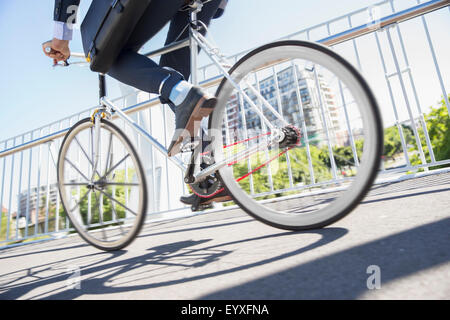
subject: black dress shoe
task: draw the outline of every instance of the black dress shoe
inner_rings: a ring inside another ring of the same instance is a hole
[[[176,107],[175,113],[176,127],[175,133],[172,139],[172,141],[168,149],[168,155],[173,156],[179,153],[184,139],[190,138],[189,142],[198,135],[198,130],[200,127],[200,121],[205,117],[209,116],[213,110],[218,100],[204,91],[199,87],[195,86],[190,89],[184,101]]]

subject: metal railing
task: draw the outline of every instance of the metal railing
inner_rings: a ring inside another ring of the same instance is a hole
[[[385,0],[369,8],[365,8],[289,35],[281,39],[297,39],[314,40],[332,47],[338,51],[350,48],[349,52],[341,52],[369,79],[382,76],[384,85],[375,86],[376,95],[380,100],[389,102],[393,120],[392,124],[398,127],[405,165],[394,169],[381,168],[383,173],[395,173],[428,168],[450,163],[450,159],[436,159],[424,115],[424,105],[420,100],[414,65],[410,62],[402,28],[404,23],[420,25],[425,35],[424,42],[430,55],[429,61],[434,68],[419,76],[436,79],[446,106],[450,115],[450,105],[441,66],[439,62],[439,54],[433,42],[427,19],[432,12],[448,10],[450,1],[415,1],[411,7],[403,10],[396,10],[396,1]],[[6,246],[18,241],[51,237],[71,231],[68,219],[61,210],[61,206],[56,187],[56,164],[59,147],[64,136],[73,124],[90,115],[97,105],[77,114],[0,142],[0,246]],[[179,203],[178,198],[187,191],[183,179],[183,172],[152,146],[141,141],[140,137],[127,128],[126,124],[118,122],[134,140],[146,165],[150,199],[149,218],[161,218],[190,215],[190,210]],[[133,90],[112,101],[123,106],[122,110],[150,132],[161,144],[167,147],[169,135],[173,130],[173,114],[161,105],[158,98]],[[198,69],[198,76],[201,85],[213,91],[223,79],[210,63]],[[379,74],[364,68],[365,61],[360,46],[362,41],[371,43],[378,54]],[[167,47],[146,54],[151,57],[189,45],[189,41],[181,41]],[[404,134],[405,123],[412,129],[416,147],[413,151]],[[229,57],[234,62],[246,54],[248,50]],[[375,9],[387,12],[378,18],[371,16]],[[420,163],[415,165],[410,159],[415,154],[419,155]],[[402,106],[407,112],[398,112]],[[394,79],[398,83],[394,89]]]

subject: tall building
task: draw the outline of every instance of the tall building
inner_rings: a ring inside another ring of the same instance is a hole
[[[49,184],[49,192],[47,193],[47,186],[40,186],[39,191],[37,187],[31,188],[29,194],[27,189],[23,191],[23,192],[19,194],[19,204],[18,213],[19,217],[26,217],[28,209],[28,213],[29,221],[34,223],[36,212],[36,208],[38,207],[40,211],[44,211],[46,207],[47,203],[47,195],[48,193],[48,208],[56,206],[59,195],[58,187],[56,183],[52,184]],[[45,215],[45,212],[40,213]],[[37,200],[39,196],[39,202]]]
[[[341,125],[339,108],[335,100],[335,96],[332,90],[320,73],[315,76],[314,69],[307,69],[299,70],[298,65],[288,67],[267,78],[255,80],[256,85],[264,98],[290,123],[300,128],[303,126],[301,107],[303,111],[304,121],[310,143],[321,145],[326,143],[326,133],[323,118],[325,118],[329,136],[333,145],[338,145],[342,146],[348,144],[348,135]],[[228,102],[227,113],[228,141],[234,141],[243,139],[245,129],[247,129],[249,137],[255,136],[264,131],[264,126],[259,115],[235,92]],[[277,119],[270,111],[263,107],[264,112],[269,121],[276,123]],[[262,105],[255,96],[246,88],[246,93],[256,105]],[[300,95],[301,103],[297,100]],[[245,126],[243,120],[245,116]]]

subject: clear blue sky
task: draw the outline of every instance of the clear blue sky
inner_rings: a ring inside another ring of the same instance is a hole
[[[0,5],[0,38],[2,42],[0,53],[0,127],[0,141],[63,118],[97,104],[97,81],[96,74],[90,72],[88,68],[73,67],[69,68],[51,68],[51,61],[41,53],[41,43],[51,38],[53,25],[52,18],[54,0],[1,0]],[[378,2],[373,0],[321,0],[311,1],[289,0],[230,0],[228,10],[222,19],[215,21],[211,28],[214,37],[225,53],[231,54],[260,45],[288,34]],[[150,50],[160,47],[164,40],[164,30],[144,47]],[[80,36],[76,34],[71,45],[72,51],[82,52]],[[85,13],[90,1],[82,0],[81,17]],[[400,1],[407,6],[415,5],[416,1]]]

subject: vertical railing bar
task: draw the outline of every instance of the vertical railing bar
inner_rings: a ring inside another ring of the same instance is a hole
[[[338,83],[342,102],[344,111],[344,114],[346,119],[347,129],[349,133],[350,142],[354,159],[355,165],[357,167],[359,167],[359,161],[356,147],[350,122],[347,106],[345,99],[344,92],[341,81],[339,80],[338,79]]]
[[[198,53],[198,45],[196,41],[194,40],[193,36],[194,32],[192,28],[189,28],[190,40],[190,55],[191,77],[191,83],[194,85],[198,85],[198,77],[197,73],[198,67],[197,63]],[[195,10],[190,13],[190,17],[191,21],[196,25],[194,26],[198,26],[197,21],[197,11]]]
[[[1,189],[0,196],[0,231],[2,226],[3,212],[3,205],[4,189],[5,177],[6,161],[6,157],[4,157],[3,160],[2,179]],[[5,141],[4,144],[4,149],[8,148],[7,147],[7,141]]]
[[[117,206],[115,201],[109,201],[112,202],[112,209],[114,217],[114,221],[116,221],[120,218],[117,212]],[[114,146],[111,146],[111,164],[114,163],[113,160],[114,150]],[[115,185],[113,185],[112,188],[112,194],[114,198],[116,195],[117,190]]]
[[[20,198],[22,183],[22,179],[23,173],[22,175],[23,167],[23,156],[24,150],[20,152],[19,181],[18,185],[17,202],[16,222],[16,234],[15,238],[19,240],[19,222],[21,213]],[[22,145],[24,142],[24,136],[22,136]]]
[[[70,224],[68,216],[68,212],[66,212],[65,223],[68,228],[70,228]],[[72,127],[72,121],[73,117],[72,117],[68,119],[69,123],[69,127]],[[94,161],[94,156],[92,153],[92,161]],[[93,151],[92,152],[93,154]]]
[[[9,198],[8,218],[7,223],[7,229],[6,240],[9,240],[10,231],[11,219],[12,199],[12,193],[14,176],[15,158],[15,154],[12,155],[11,164],[11,172],[10,179]],[[16,138],[14,138],[13,142],[13,146],[16,146]]]
[[[43,144],[39,145],[38,158],[38,173],[36,191],[35,212],[35,224],[34,228],[35,230],[34,235],[38,235],[38,228],[39,212],[40,192],[40,184],[41,172],[42,152],[42,145]],[[39,136],[42,136],[42,130],[44,129],[40,129],[39,132]]]
[[[78,145],[77,152],[77,161],[79,166],[81,166],[80,148]],[[82,202],[81,201],[81,186],[77,186],[77,194],[78,202]],[[77,181],[80,181],[81,176],[78,172],[77,175]],[[100,162],[99,160],[98,165],[99,171],[101,171],[101,167]],[[81,215],[81,203],[80,203],[80,207],[79,205],[78,209]],[[92,159],[93,163],[97,164],[97,163],[94,157]],[[82,115],[78,115],[78,117],[77,121],[79,121],[81,116]],[[46,216],[45,225],[47,225],[47,218]],[[90,178],[92,178],[92,174],[91,176],[87,176]],[[99,154],[101,154],[100,150],[99,149]]]
[[[420,139],[412,112],[409,100],[407,96],[406,88],[400,68],[399,63],[395,51],[392,39],[389,28],[386,29],[387,35],[388,40],[394,63],[397,72],[401,87],[403,96],[405,101],[408,113],[410,119],[417,145],[423,165],[427,163],[424,154],[422,146]]]
[[[98,148],[96,145],[96,149],[98,149],[98,167],[101,174],[101,168],[104,166],[102,165],[104,160],[102,156],[102,151],[103,141],[102,137],[101,122],[98,128],[99,132],[98,133]],[[100,225],[104,225],[104,211],[103,204],[104,196],[102,192],[99,192],[98,200],[99,202],[98,204]],[[106,239],[106,235],[105,230],[103,227],[102,230],[103,239]],[[81,212],[81,207],[80,210]]]
[[[269,182],[271,191],[274,191],[273,177],[272,175],[271,164],[270,162],[267,166]],[[254,76],[255,74],[256,87],[259,93],[261,93],[260,85],[258,76],[256,72],[255,72]],[[261,122],[263,133],[267,133],[267,128],[263,119],[261,117]],[[269,161],[270,157],[268,149],[269,148],[265,148],[266,161]],[[263,114],[264,114],[262,101],[258,97],[259,106],[262,113]],[[266,137],[265,135],[263,139],[267,142],[267,135]]]
[[[228,110],[225,110],[225,132],[226,144],[229,145],[232,143],[231,141],[229,129],[228,112]],[[229,148],[227,148],[227,156],[229,159],[231,152]]]
[[[326,117],[324,104],[321,87],[317,71],[317,67],[318,66],[314,65],[314,75],[319,102],[321,111],[321,115],[323,123],[329,151],[329,155],[331,166],[334,181],[335,180],[337,179],[337,170],[333,152],[331,140]]]
[[[94,132],[93,134],[92,126],[89,130],[88,139],[88,146],[89,148],[87,152],[89,152],[92,160],[92,164],[88,164],[88,171],[89,177],[92,177],[94,168],[93,166],[94,158],[94,145],[93,138]],[[90,192],[88,196],[87,221],[88,228],[91,224],[92,220],[92,193],[94,192]]]
[[[352,42],[355,53],[356,58],[357,62],[358,70],[361,71],[362,71],[362,69],[360,57],[356,42],[356,40],[354,39],[352,39]],[[350,29],[353,28],[352,24],[351,15],[349,15],[348,18],[348,24]]]
[[[32,153],[33,149],[31,148],[30,147],[29,154],[29,159],[28,178],[27,196],[26,199],[26,221],[25,233],[24,235],[26,239],[28,236],[29,219],[30,199],[31,178],[32,158]],[[33,130],[31,133],[30,139],[33,140]]]
[[[387,75],[388,73],[386,64],[383,53],[381,47],[380,41],[377,32],[374,33],[376,39],[377,47],[380,57],[382,64],[386,82],[388,89],[392,105],[397,127],[399,132],[400,138],[405,159],[407,167],[410,167],[411,165],[404,135],[403,129],[401,125],[398,112],[393,94],[392,87],[389,77]]]
[[[299,74],[296,65],[293,60],[291,63],[293,70],[295,86],[298,101],[299,105],[299,110],[301,119],[301,123],[304,140],[306,147],[306,152],[308,161],[308,165],[310,176],[311,184],[315,184],[315,176],[313,164],[310,147],[310,143],[308,135],[308,130],[307,128],[303,102],[301,96],[301,88],[299,82]]]
[[[139,134],[137,134],[137,147],[138,153],[140,153],[142,152],[141,135]],[[139,112],[136,114],[137,120],[137,124],[142,127],[143,127],[143,120],[141,116],[141,112]],[[127,188],[127,192],[129,192],[131,196],[131,189],[132,188]],[[128,178],[127,181],[128,183]]]
[[[169,179],[169,178],[168,158],[166,157],[165,156],[166,185],[167,194],[167,198],[168,210],[172,209],[171,208],[170,196]],[[162,105],[161,109],[162,109],[163,116],[163,120],[164,126],[163,124],[164,140],[164,146],[167,147],[167,128],[166,113],[167,105]],[[182,189],[183,190],[183,194],[185,193],[184,190],[185,192],[184,185]]]
[[[408,57],[404,43],[403,38],[400,27],[397,23],[396,28],[397,34],[399,39],[400,45],[404,59],[406,64],[406,68],[408,71],[409,78],[411,85],[416,104],[421,124],[423,129],[431,160],[431,163],[435,163],[435,158],[433,149],[423,114],[420,102],[418,96],[410,65]],[[393,2],[391,4],[394,11],[395,11]],[[424,168],[427,172],[428,167]],[[400,73],[399,75],[401,78],[402,76]],[[423,153],[423,148],[422,151]]]
[[[444,100],[446,105],[449,117],[450,117],[450,103],[448,97],[447,91],[445,87],[440,68],[437,60],[437,56],[434,47],[429,31],[425,16],[423,14],[422,16],[422,21],[430,50],[433,60],[437,76],[438,76],[439,81]],[[450,5],[449,7],[448,6],[450,12]]]
[[[55,216],[55,232],[59,232],[59,222],[60,216],[59,218],[60,212],[60,199],[59,186],[56,187],[58,187],[56,199],[56,206],[55,211],[56,209]],[[58,142],[58,149],[56,150],[59,150],[61,146],[61,139],[59,139]],[[59,122],[59,130],[63,129],[62,128],[62,122]],[[56,164],[59,164],[58,163],[58,158],[56,158]],[[58,155],[58,151],[55,155],[57,157]],[[56,170],[58,170],[58,166],[56,165]],[[57,183],[58,185],[58,181],[56,181]]]
[[[413,77],[411,71],[411,69],[408,69],[408,72],[412,89],[414,93],[416,103],[418,110],[420,120],[424,133],[426,141],[426,142],[429,152],[431,163],[435,163],[436,162],[433,148],[429,134],[423,111],[422,111],[416,89],[415,82],[413,81]],[[429,168],[425,168],[426,171]]]
[[[278,111],[282,117],[284,117],[283,108],[280,89],[279,85],[278,76],[275,67],[272,67],[272,70],[273,74],[276,93],[276,96],[279,108],[278,107]],[[290,159],[289,151],[287,151],[286,154],[286,160],[288,169],[288,173],[289,183],[290,187],[293,187],[293,180],[292,169]],[[297,99],[299,98],[299,94],[297,94]],[[294,66],[293,66],[293,70],[296,67]],[[293,75],[294,74],[294,70],[293,71]],[[298,83],[297,86],[298,88]],[[299,104],[300,106],[300,101]]]
[[[243,98],[239,91],[237,93],[238,99],[238,103],[241,107],[241,116],[243,124],[244,134],[243,138],[246,140],[249,138],[248,133],[248,129],[246,121],[245,107],[245,103]],[[250,181],[250,191],[251,195],[254,195],[254,181],[252,173],[249,177]],[[251,172],[252,168],[251,163],[251,157],[248,157],[247,162],[247,168],[248,172],[247,173]],[[249,141],[245,141],[246,148],[250,147],[249,146]]]
[[[125,170],[125,182],[126,182],[130,181],[127,179],[129,178],[128,173],[128,160],[127,158],[124,162]],[[126,205],[128,208],[129,198],[129,194],[127,189],[125,193],[125,199]],[[126,155],[126,150],[127,149],[123,148],[124,158]],[[124,120],[124,132],[126,129],[126,124]],[[129,216],[128,210],[125,210],[127,216],[128,214]]]
[[[51,140],[48,144],[47,142],[48,150],[47,163],[47,167],[46,196],[45,210],[46,212],[45,216],[44,233],[48,233],[49,214],[50,188],[50,154],[51,150],[50,150],[52,141],[51,143]]]
[[[329,113],[329,109],[327,106],[327,109],[325,113],[324,112],[325,107],[324,106],[324,101],[320,84],[319,78],[317,73],[317,69],[318,68],[314,67],[314,74],[316,79],[316,83],[319,91],[320,98],[320,103],[322,111],[324,114],[325,122],[325,124],[327,132],[327,137],[329,145],[329,147],[332,157],[330,158],[331,162],[331,166],[333,170],[333,176],[336,180],[337,178],[337,173],[336,162],[334,158],[333,148],[331,147],[330,149],[331,143],[331,139],[329,135],[329,129],[327,123],[326,125],[327,115],[330,119],[330,124],[332,124],[331,117]],[[327,26],[328,36],[331,36],[330,23],[328,23]],[[333,127],[332,126],[333,137],[336,138],[336,134]],[[358,58],[357,50],[355,48],[357,57]],[[334,46],[330,47],[334,50]],[[355,40],[353,40],[354,44]]]
[[[308,161],[308,165],[309,167],[311,184],[315,184],[316,182],[314,170],[311,153],[307,127],[306,124],[306,120],[304,114],[304,106],[300,96],[300,111],[302,119],[302,127],[305,140],[304,139],[306,146]],[[294,71],[296,86],[300,93],[301,89],[299,83],[298,84],[299,79],[297,71],[297,68],[294,68]],[[308,30],[306,33],[306,37],[309,42],[310,39],[310,34]],[[312,103],[312,94],[310,91],[311,101]]]
[[[114,145],[114,137],[112,133],[113,132],[109,132],[107,155],[105,165],[105,169],[104,174],[106,174],[113,164],[114,162],[114,154],[115,150]],[[120,218],[116,210],[116,205],[115,201],[108,200],[110,201],[111,209],[111,217],[113,221],[117,222]],[[112,194],[111,195],[114,199],[116,196],[116,185],[112,185],[111,190]],[[119,226],[122,232],[123,232],[122,227],[121,225]],[[124,189],[126,188],[124,185]]]
[[[155,159],[154,146],[150,145],[151,149],[150,154],[151,158],[152,170],[152,190],[153,196],[154,210],[155,214],[158,210],[160,206],[157,206],[157,201],[156,184],[156,180],[155,173],[156,175],[155,164]],[[149,115],[149,132],[153,137],[153,129],[151,115],[151,109],[148,109]]]

